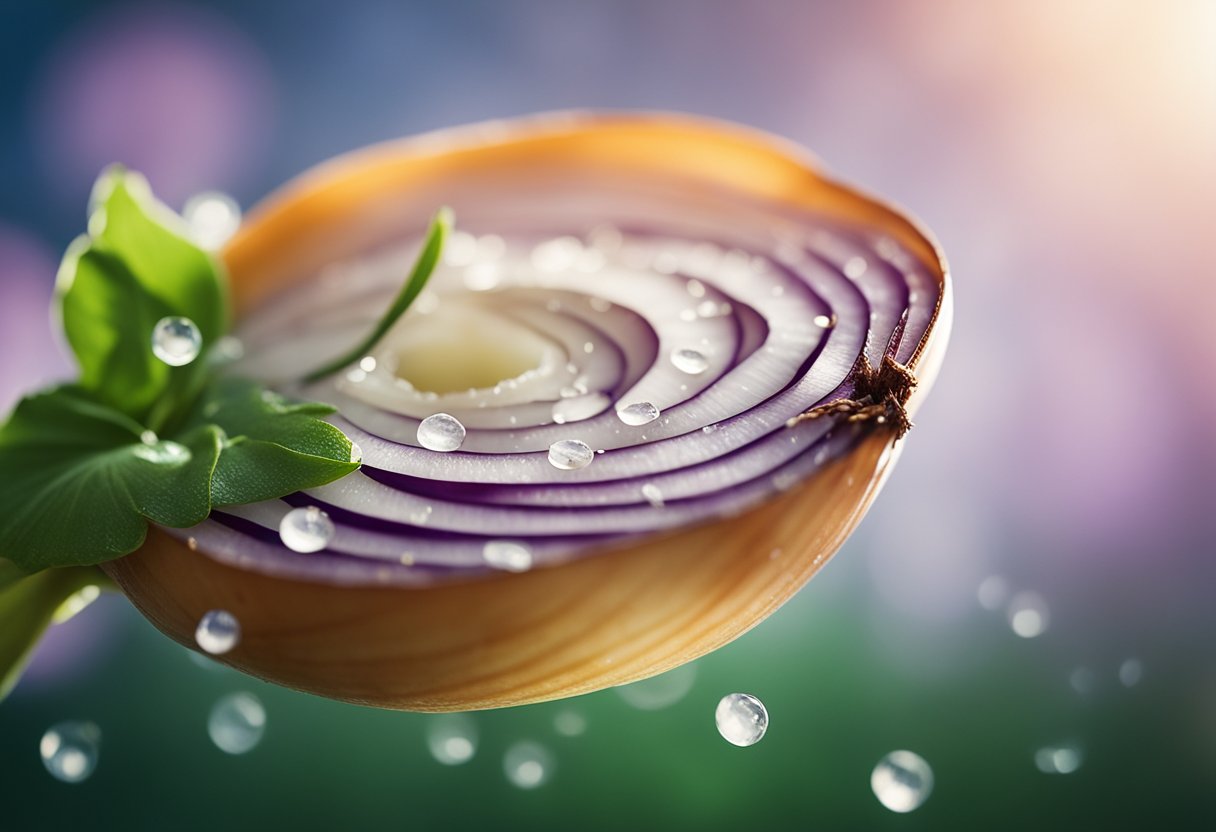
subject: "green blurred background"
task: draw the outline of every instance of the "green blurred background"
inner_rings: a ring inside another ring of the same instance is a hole
[[[0,830],[357,829],[1216,829],[1216,562],[1216,387],[1212,381],[1216,262],[1209,245],[1216,194],[1216,7],[1211,0],[1022,2],[587,2],[109,3],[53,1],[0,3],[0,407],[68,368],[45,323],[58,254],[83,226],[88,188],[100,167],[116,159],[148,174],[154,189],[177,207],[198,190],[222,189],[247,206],[301,169],[354,146],[450,124],[566,107],[642,107],[692,111],[747,122],[807,144],[843,176],[907,205],[941,237],[956,275],[957,321],[950,354],[892,481],[861,529],[829,566],[784,609],[734,644],[642,689],[471,716],[479,738],[469,763],[442,766],[427,747],[437,717],[371,711],[295,693],[194,661],[111,595],[49,633],[26,678],[0,707]],[[39,738],[63,719],[94,720],[104,736],[97,771],[80,785],[52,780],[39,760]],[[925,805],[906,816],[885,810],[869,788],[872,767],[891,750],[912,749],[931,764],[936,784]],[[208,739],[208,712],[223,694],[253,691],[268,713],[264,739],[247,755],[226,755]],[[730,691],[755,693],[770,710],[770,733],[752,748],[731,747],[714,730],[714,706]],[[549,750],[548,781],[532,791],[512,786],[503,769],[507,749],[527,739]],[[1011,627],[1018,592],[1040,596],[1040,635],[1020,638]],[[1040,771],[1035,751],[1061,745],[1077,750],[1081,765],[1069,774]],[[586,722],[577,737],[557,730],[574,713]],[[666,697],[676,701],[654,710],[629,703]]]

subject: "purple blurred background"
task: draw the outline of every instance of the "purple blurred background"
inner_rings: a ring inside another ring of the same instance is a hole
[[[1080,690],[1075,665],[1110,676],[1128,659],[1139,661],[1147,685],[1159,663],[1185,667],[1169,680],[1181,730],[1194,732],[1194,756],[1216,769],[1216,551],[1216,342],[1211,321],[1216,305],[1216,3],[1209,0],[1021,2],[554,2],[160,4],[7,3],[0,20],[0,410],[25,390],[68,370],[44,322],[58,256],[83,225],[88,188],[102,166],[117,159],[147,174],[155,190],[176,208],[201,189],[225,190],[246,206],[307,166],[366,143],[453,124],[569,106],[678,109],[746,122],[804,143],[839,175],[905,205],[936,233],[950,258],[958,303],[952,349],[887,491],[846,551],[796,604],[802,610],[831,590],[871,627],[873,653],[917,678],[947,680],[983,663],[982,616],[1012,617],[1027,600],[1039,665]],[[135,626],[113,602],[80,617],[88,628]],[[47,649],[27,686],[55,678]],[[800,611],[780,619],[796,629]]]

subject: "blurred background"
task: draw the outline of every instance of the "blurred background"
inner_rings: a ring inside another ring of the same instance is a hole
[[[88,190],[99,169],[115,159],[147,174],[156,193],[177,208],[198,191],[222,190],[247,207],[303,168],[358,145],[458,123],[567,107],[662,108],[719,116],[778,132],[810,147],[839,175],[905,205],[939,235],[956,276],[957,319],[950,355],[889,486],[854,539],[790,605],[728,648],[653,682],[564,702],[448,719],[359,709],[268,686],[193,657],[155,632],[118,597],[105,597],[48,636],[23,682],[0,708],[0,829],[500,829],[1216,829],[1216,344],[1211,319],[1216,307],[1216,3],[1211,0],[1018,2],[470,2],[101,3],[34,0],[0,4],[0,407],[69,369],[49,333],[46,310],[58,257],[84,225]],[[49,776],[38,755],[43,732],[62,720],[90,720],[102,730],[99,763],[89,779],[70,786]],[[874,764],[895,749],[913,750],[931,765],[935,785],[923,806],[906,815],[887,810],[870,786]],[[713,727],[717,699],[734,690],[756,694],[771,713],[770,733],[751,749],[727,745]]]

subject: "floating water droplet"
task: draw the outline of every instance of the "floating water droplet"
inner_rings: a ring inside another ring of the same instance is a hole
[[[238,755],[251,751],[259,744],[264,734],[266,723],[266,712],[260,700],[250,692],[239,692],[222,697],[212,708],[208,722],[208,733],[214,744],[221,750],[229,754]]]
[[[656,676],[614,688],[616,692],[628,705],[641,710],[658,710],[669,707],[683,699],[693,688],[697,676],[696,665],[686,664]]]
[[[586,732],[587,723],[586,718],[578,712],[570,709],[563,709],[554,716],[554,727],[559,734],[569,737],[579,736]]]
[[[672,351],[671,362],[680,371],[690,375],[698,375],[704,372],[709,366],[708,360],[702,353],[691,349],[683,348]]]
[[[211,250],[218,250],[238,230],[241,220],[241,210],[237,202],[226,194],[219,192],[203,192],[188,199],[183,208],[183,217],[189,226],[191,235],[200,247]]]
[[[760,741],[766,733],[769,719],[767,711],[762,702],[753,695],[742,693],[734,693],[724,696],[719,702],[715,712],[715,719],[718,730],[722,737],[732,744],[741,747],[751,746]]]
[[[567,439],[553,443],[550,447],[547,460],[555,467],[564,470],[572,470],[584,468],[591,463],[594,458],[594,453],[585,443],[579,440]]]
[[[206,652],[213,655],[219,655],[229,652],[239,643],[241,632],[240,623],[233,614],[225,610],[210,610],[202,616],[196,628],[195,637],[196,643]]]
[[[280,539],[287,548],[300,553],[310,553],[322,550],[329,544],[335,533],[335,525],[325,512],[314,506],[291,509],[282,519],[279,527]]]
[[[47,771],[56,779],[66,783],[78,783],[87,779],[95,770],[99,757],[101,738],[101,731],[95,723],[84,721],[64,721],[54,725],[43,734],[39,745],[40,755]]]
[[[980,604],[985,610],[994,611],[1000,609],[1008,599],[1009,587],[1007,580],[1001,575],[993,575],[984,579],[980,584],[977,591],[977,597]]]
[[[1041,772],[1048,774],[1070,774],[1079,769],[1082,759],[1079,748],[1070,745],[1057,747],[1044,747],[1036,751],[1034,758],[1036,766]]]
[[[549,779],[554,765],[552,754],[542,746],[532,741],[523,741],[515,744],[509,748],[504,757],[504,771],[509,781],[518,788],[531,789],[541,786]]]
[[[1139,660],[1134,658],[1130,658],[1121,663],[1118,673],[1120,681],[1125,687],[1132,687],[1136,685],[1141,681],[1143,674],[1143,663]]]
[[[558,400],[552,407],[552,419],[557,424],[562,424],[579,421],[593,417],[606,410],[611,403],[609,397],[601,393],[592,393]]]
[[[641,488],[641,493],[644,499],[651,505],[655,507],[662,507],[664,504],[664,499],[661,491],[659,487],[653,483],[646,483]]]
[[[179,316],[170,316],[160,319],[154,326],[151,337],[151,346],[154,355],[165,364],[175,367],[187,365],[197,358],[202,348],[202,336],[196,324],[188,318]]]
[[[487,564],[497,569],[515,572],[523,572],[531,568],[533,559],[531,550],[527,545],[519,542],[502,540],[492,540],[486,542],[483,547],[483,558]]]
[[[923,758],[911,751],[897,750],[885,755],[874,768],[871,777],[871,789],[881,804],[889,810],[900,813],[910,812],[920,807],[930,796],[933,786],[933,774],[929,765]]]
[[[1049,612],[1045,599],[1037,593],[1028,591],[1016,593],[1010,601],[1007,612],[1011,628],[1019,636],[1025,638],[1034,638],[1046,631],[1049,623]]]
[[[427,727],[427,743],[433,757],[442,765],[457,765],[465,763],[472,759],[476,752],[478,741],[477,725],[471,717],[465,714],[454,713],[430,717]]]
[[[461,447],[466,435],[466,430],[462,423],[454,417],[446,413],[437,413],[422,419],[417,432],[417,440],[421,446],[432,451],[445,452],[454,451]]]
[[[660,409],[649,401],[630,404],[616,411],[618,418],[627,425],[634,426],[639,426],[647,424],[657,419],[660,415]]]

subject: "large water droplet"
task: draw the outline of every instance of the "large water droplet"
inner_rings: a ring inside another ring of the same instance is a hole
[[[476,751],[478,742],[478,733],[476,723],[466,714],[453,713],[431,717],[427,727],[427,743],[433,757],[440,763],[446,765],[457,765],[465,763],[472,759]]]
[[[529,741],[523,741],[515,744],[509,748],[504,757],[504,771],[509,781],[514,785],[523,789],[533,789],[542,785],[550,778],[553,767],[553,756],[547,749],[537,743]]]
[[[230,196],[220,192],[204,192],[190,198],[183,207],[183,216],[190,227],[191,234],[198,245],[207,249],[216,250],[223,246],[239,227],[241,220],[241,208]]]
[[[208,732],[211,739],[219,749],[229,754],[237,755],[249,752],[259,744],[265,731],[266,713],[262,703],[252,693],[240,692],[223,697],[212,708],[208,722]]]
[[[659,710],[673,705],[681,700],[691,691],[696,679],[696,666],[692,664],[685,664],[654,677],[617,687],[616,692],[630,705],[641,710]]]
[[[55,724],[42,736],[39,747],[41,758],[48,772],[58,780],[67,783],[78,783],[87,779],[95,770],[100,753],[101,731],[95,723],[84,721],[66,721]]]
[[[432,451],[445,452],[454,451],[461,447],[466,435],[466,430],[462,423],[454,417],[446,413],[438,413],[427,417],[421,421],[417,433],[417,440],[421,446]]]
[[[579,440],[561,440],[550,445],[548,460],[554,467],[564,470],[571,470],[584,468],[591,463],[594,457],[594,453],[587,444]]]
[[[305,553],[317,552],[325,548],[333,538],[336,526],[325,512],[314,506],[294,508],[284,516],[279,527],[280,537],[284,545],[296,552]]]
[[[1010,601],[1007,612],[1011,628],[1019,636],[1025,638],[1034,638],[1046,631],[1049,623],[1049,611],[1045,599],[1037,593],[1029,591],[1016,593]]]
[[[671,355],[671,362],[679,371],[692,375],[697,375],[702,373],[708,368],[709,364],[705,356],[698,351],[686,348],[674,350]]]
[[[160,319],[154,326],[151,337],[151,346],[154,355],[165,364],[175,367],[187,365],[197,358],[202,348],[202,336],[196,324],[188,318],[179,316],[170,316]]]
[[[651,402],[636,402],[628,405],[618,410],[617,415],[622,423],[632,426],[640,426],[655,421],[660,415],[660,409]]]
[[[525,544],[513,541],[497,540],[492,540],[485,543],[483,549],[483,557],[486,563],[494,568],[507,571],[520,572],[526,571],[532,567],[532,552]]]
[[[929,765],[923,758],[911,751],[897,750],[886,755],[875,767],[871,776],[871,787],[878,800],[889,810],[900,813],[910,812],[921,806],[929,796],[933,787],[933,774]]]
[[[660,488],[655,483],[647,483],[642,486],[640,490],[643,497],[649,504],[655,507],[662,507],[664,504],[664,499]]]
[[[206,652],[213,655],[219,655],[229,652],[239,643],[241,632],[239,621],[233,614],[225,610],[210,610],[202,616],[196,628],[195,637],[196,643]]]
[[[765,734],[768,726],[768,713],[762,702],[753,695],[742,693],[732,693],[723,697],[716,708],[715,717],[718,730],[722,737],[734,745],[744,747],[753,745],[761,740]]]

